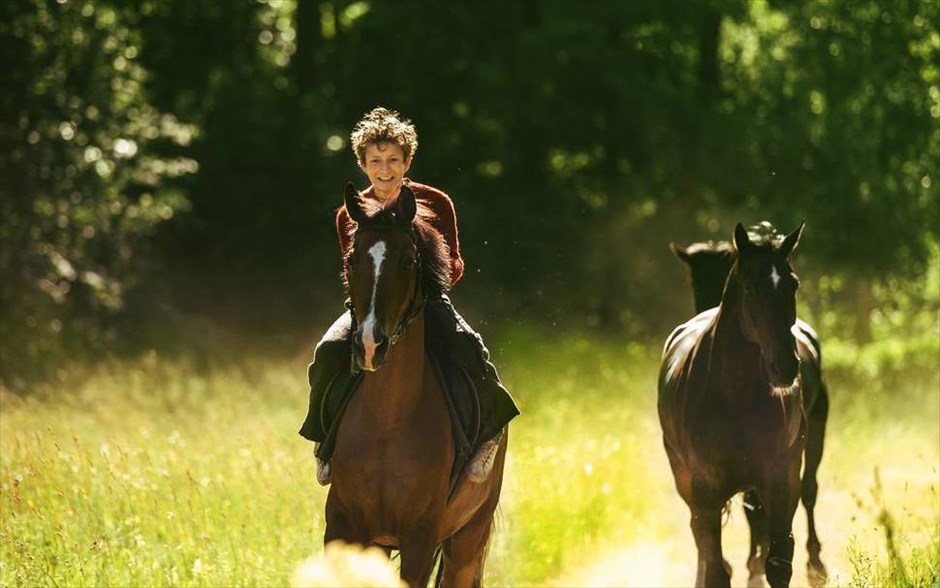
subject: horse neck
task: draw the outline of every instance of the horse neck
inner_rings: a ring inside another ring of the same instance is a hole
[[[367,372],[363,377],[362,388],[366,394],[375,393],[381,400],[375,405],[380,407],[382,413],[391,417],[413,410],[420,400],[423,392],[425,365],[425,338],[424,315],[422,311],[410,324],[389,351],[386,360],[380,369],[374,372]]]
[[[741,314],[740,293],[737,286],[728,281],[712,331],[710,367],[710,384],[724,394],[737,389],[735,385],[761,372],[761,352],[758,346],[744,337]]]

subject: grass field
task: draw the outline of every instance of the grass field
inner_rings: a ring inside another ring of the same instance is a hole
[[[0,586],[194,585],[199,586],[286,585],[300,561],[322,550],[324,488],[315,484],[312,446],[295,434],[306,407],[305,356],[277,360],[247,359],[199,371],[181,360],[167,361],[152,354],[137,361],[104,364],[87,373],[70,375],[58,389],[40,390],[26,399],[3,392],[0,410]],[[657,350],[621,342],[591,340],[572,335],[557,343],[522,330],[503,333],[491,343],[498,366],[525,413],[512,426],[503,498],[488,560],[486,584],[502,586],[687,586],[694,581],[695,557],[686,508],[676,493],[662,447],[655,410]],[[833,402],[826,451],[821,470],[817,521],[832,585],[936,585],[940,580],[940,396],[935,373],[894,390],[830,380]],[[724,549],[735,570],[733,585],[746,583],[747,528],[738,502],[729,510]],[[801,509],[797,514],[794,586],[805,584],[805,523]]]

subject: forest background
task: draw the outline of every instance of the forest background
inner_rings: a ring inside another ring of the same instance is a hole
[[[61,403],[77,390],[99,387],[102,365],[155,377],[145,366],[173,364],[187,377],[198,378],[240,365],[285,367],[276,395],[302,419],[306,394],[305,365],[316,341],[342,309],[341,265],[333,220],[346,181],[366,186],[349,147],[349,131],[362,114],[379,104],[400,111],[418,126],[420,145],[409,177],[444,189],[455,199],[467,272],[452,295],[458,307],[483,334],[498,364],[512,373],[549,374],[567,342],[624,350],[624,364],[644,356],[647,371],[670,328],[692,315],[686,269],[670,254],[668,243],[728,239],[735,224],[769,220],[785,232],[807,221],[794,264],[801,281],[799,313],[820,331],[827,371],[847,406],[865,401],[871,414],[897,393],[931,416],[940,404],[940,6],[936,0],[481,1],[475,2],[308,0],[21,0],[0,2],[0,375],[6,426],[20,419],[23,403]],[[556,401],[553,389],[523,390],[517,393],[530,408]],[[940,429],[927,428],[927,455],[940,454]],[[17,469],[8,443],[4,479]]]

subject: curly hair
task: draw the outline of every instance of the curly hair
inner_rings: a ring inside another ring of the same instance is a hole
[[[355,126],[351,134],[351,145],[359,163],[364,162],[366,147],[371,144],[386,142],[397,144],[402,148],[406,160],[416,152],[418,145],[418,139],[416,129],[410,120],[398,118],[402,116],[398,112],[389,110],[383,107],[376,107],[365,115]]]

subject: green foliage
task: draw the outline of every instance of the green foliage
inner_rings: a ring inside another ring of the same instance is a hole
[[[934,312],[937,307],[895,295],[923,277],[940,234],[940,29],[940,3],[915,0],[838,2],[729,1],[657,2],[594,1],[590,11],[575,3],[540,0],[448,3],[332,0],[233,2],[30,0],[1,6],[3,113],[0,130],[3,381],[20,389],[25,374],[49,375],[59,356],[97,348],[127,350],[130,332],[152,345],[142,324],[177,326],[166,317],[200,315],[235,331],[262,337],[312,337],[296,316],[313,310],[323,323],[338,311],[341,293],[333,217],[345,181],[364,181],[348,149],[348,132],[362,113],[381,103],[415,120],[422,145],[409,175],[442,188],[455,198],[468,273],[456,291],[496,322],[517,317],[660,340],[687,312],[685,283],[665,244],[729,236],[733,223],[767,219],[784,228],[808,221],[800,253],[805,284],[820,283],[810,314],[862,344],[874,339],[885,304],[908,316]]]
[[[841,268],[863,268],[866,272],[910,275],[919,272],[927,261],[929,240],[939,235],[940,202],[936,184],[940,167],[940,68],[936,67],[940,56],[940,5],[934,2],[902,1],[885,4],[873,0],[856,2],[750,3],[750,17],[741,23],[727,23],[722,57],[728,73],[726,110],[742,125],[746,184],[734,197],[764,215],[794,219],[803,214],[813,231],[811,256]]]
[[[177,146],[186,146],[198,131],[181,123],[171,114],[158,113],[147,101],[143,89],[148,73],[138,63],[139,34],[132,11],[122,3],[33,1],[3,3],[0,7],[0,34],[3,50],[0,84],[4,87],[0,125],[0,214],[0,270],[3,276],[0,319],[3,335],[1,349],[5,371],[18,377],[47,372],[66,355],[74,357],[86,349],[109,345],[115,334],[108,321],[122,307],[124,293],[138,274],[137,255],[157,226],[188,207],[187,195],[172,187],[171,179],[198,171],[194,159],[174,155]]]
[[[321,551],[325,491],[315,483],[312,445],[295,434],[306,404],[303,361],[232,355],[229,362],[198,370],[184,360],[169,360],[154,353],[132,362],[105,362],[71,371],[68,389],[46,386],[25,397],[0,395],[0,585],[117,585],[284,586],[304,557]],[[695,575],[687,508],[675,492],[656,417],[657,350],[622,341],[600,341],[574,332],[549,338],[537,327],[517,326],[490,339],[503,377],[524,411],[511,426],[505,481],[488,560],[485,584],[505,586],[687,585]],[[833,377],[833,406],[820,480],[817,522],[833,585],[880,585],[889,579],[882,510],[890,509],[893,538],[910,585],[928,585],[936,579],[938,411],[935,388],[908,388],[863,395]],[[738,504],[725,527],[726,556],[742,577],[748,532]],[[799,512],[795,524],[795,585],[803,585],[805,529]],[[872,464],[880,464],[880,494],[862,503],[855,496],[871,486]]]
[[[877,561],[871,554],[859,549],[854,545],[850,546],[849,558],[854,570],[851,586],[895,586],[903,588],[911,588],[917,586],[936,586],[940,581],[940,517],[933,520],[932,536],[926,545],[911,545],[898,537],[900,529],[887,504],[878,470],[876,468],[872,495],[878,509],[876,520],[883,533],[887,556],[887,562]],[[900,540],[906,553],[901,553]]]

